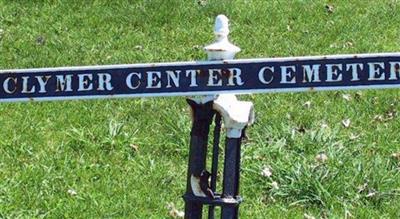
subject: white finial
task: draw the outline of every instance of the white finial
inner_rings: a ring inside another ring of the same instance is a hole
[[[211,60],[218,60],[233,59],[236,53],[240,51],[240,48],[236,46],[229,42],[228,38],[229,32],[230,34],[229,27],[229,19],[224,15],[218,15],[215,20],[214,33],[216,37],[216,42],[213,43],[209,45],[204,48],[208,55],[208,59]]]
[[[215,23],[214,32],[217,38],[217,39],[222,38],[224,38],[228,36],[230,31],[229,30],[229,19],[224,15],[218,15],[216,18]]]

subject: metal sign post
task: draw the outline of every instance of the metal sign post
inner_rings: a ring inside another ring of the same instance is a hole
[[[249,102],[238,101],[234,95],[228,94],[222,94],[217,97],[215,95],[211,96],[206,96],[188,99],[194,115],[189,159],[189,165],[187,183],[187,190],[184,199],[186,203],[185,210],[185,218],[192,219],[202,218],[202,213],[203,205],[208,204],[209,206],[208,218],[214,218],[215,206],[222,206],[221,218],[225,219],[232,218],[238,218],[238,207],[241,201],[239,194],[240,156],[240,147],[243,134],[243,129],[254,120],[253,104]],[[228,19],[223,15],[219,15],[216,19],[214,32],[216,37],[216,42],[205,47],[209,61],[220,60],[233,59],[235,54],[241,50],[229,42],[228,37],[229,32],[228,23]],[[220,125],[221,117],[227,130],[227,136],[226,140],[223,179],[223,190],[222,194],[216,191],[216,182],[218,165]],[[210,123],[214,114],[216,115],[215,121],[212,167],[211,174],[206,169],[207,139],[208,139]],[[200,132],[198,127],[204,127]],[[199,141],[192,141],[197,138]],[[207,118],[202,120],[199,118]]]
[[[196,218],[202,219],[203,204],[206,204],[201,201],[207,199],[209,189],[208,185],[209,175],[205,172],[206,168],[206,161],[208,138],[210,126],[211,125],[214,114],[212,107],[212,100],[205,102],[198,102],[188,99],[188,102],[192,110],[193,119],[193,123],[191,132],[188,169],[186,193],[184,197],[186,202],[185,211],[185,218],[195,219]]]
[[[222,198],[227,203],[235,203],[228,205],[222,207],[222,211],[221,218],[225,219],[228,218],[238,218],[238,210],[241,199],[239,195],[239,189],[241,145],[242,139],[244,136],[244,129],[254,121],[254,113],[253,104],[250,102],[242,101],[238,101],[234,95],[221,95],[218,99],[214,101],[214,109],[222,116],[227,133],[225,149],[224,169],[223,178],[223,189]]]

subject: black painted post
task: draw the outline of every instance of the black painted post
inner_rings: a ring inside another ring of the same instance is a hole
[[[211,181],[210,185],[211,189],[214,193],[216,192],[217,176],[218,171],[219,151],[220,134],[221,130],[221,115],[217,112],[215,116],[215,123],[213,145],[212,163],[211,176]],[[214,219],[215,212],[215,208],[214,204],[209,206],[208,218],[210,219]]]
[[[188,99],[186,100],[190,106],[192,110],[193,122],[192,126],[190,143],[189,160],[187,179],[187,185],[186,192],[185,196],[194,196],[191,184],[191,180],[192,176],[196,177],[200,177],[201,172],[206,169],[206,161],[208,138],[210,127],[214,113],[212,108],[213,104],[212,100],[204,104],[199,104],[192,100]],[[202,217],[203,203],[191,200],[185,199],[185,219],[201,219]]]
[[[223,189],[221,197],[224,203],[233,203],[231,204],[226,204],[222,205],[221,216],[222,219],[238,219],[239,205],[242,200],[239,194],[240,170],[241,144],[244,134],[245,127],[253,123],[254,119],[254,108],[252,102],[242,101],[238,100],[235,95],[226,95],[220,95],[214,102],[214,108],[223,118],[226,131],[224,162],[223,183]]]
[[[239,138],[232,138],[226,137],[225,155],[224,166],[223,187],[223,191],[222,198],[227,199],[236,199],[239,195],[239,188],[240,166],[240,152],[242,136]],[[223,206],[221,216],[222,219],[238,219],[238,210],[239,206],[237,205],[235,206]]]

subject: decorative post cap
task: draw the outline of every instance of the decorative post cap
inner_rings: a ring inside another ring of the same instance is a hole
[[[217,39],[220,38],[227,37],[229,34],[230,33],[229,28],[229,19],[224,15],[219,15],[216,17],[214,29],[214,34],[216,35]]]
[[[228,38],[229,32],[230,34],[229,27],[229,19],[224,15],[218,15],[215,20],[214,33],[216,38],[215,42],[205,47],[204,48],[208,55],[208,60],[218,60],[233,59],[236,54],[236,53],[240,51],[240,48],[236,46],[229,42]]]

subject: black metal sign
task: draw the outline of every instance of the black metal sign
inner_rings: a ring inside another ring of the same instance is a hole
[[[209,62],[193,62],[98,66],[32,69],[12,70],[0,70],[0,102],[39,100],[85,99],[94,98],[127,97],[166,96],[181,96],[202,95],[224,93],[253,93],[276,92],[293,92],[311,90],[329,90],[375,88],[387,88],[400,86],[400,53],[393,53],[389,54],[375,54],[302,57],[217,61]]]

